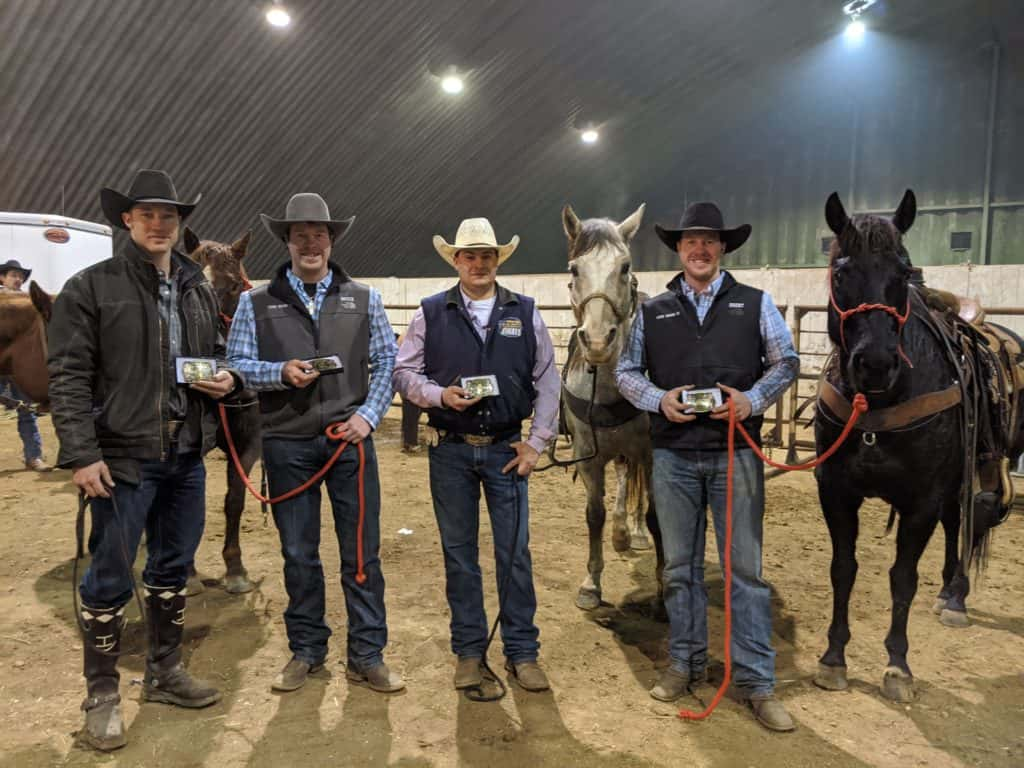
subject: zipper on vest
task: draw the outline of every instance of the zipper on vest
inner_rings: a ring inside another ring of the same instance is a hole
[[[164,328],[163,322],[158,309],[157,315],[158,323],[158,344],[160,359],[159,382],[157,401],[157,417],[159,440],[159,451],[160,461],[163,462],[167,459],[164,442],[163,401],[165,386],[163,379],[166,374],[167,362],[164,357],[163,344],[162,345]]]

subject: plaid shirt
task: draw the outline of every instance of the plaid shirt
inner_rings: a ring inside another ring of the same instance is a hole
[[[390,406],[393,396],[391,381],[397,350],[394,333],[386,315],[380,293],[371,287],[369,305],[370,337],[369,342],[370,378],[368,396],[357,412],[374,430]],[[248,292],[241,294],[232,323],[227,345],[227,355],[233,366],[243,376],[246,386],[256,390],[284,390],[289,388],[280,377],[285,362],[268,362],[259,359],[255,320],[251,298]],[[318,284],[312,302],[305,290],[302,281],[289,269],[286,273],[289,282],[296,294],[307,308],[312,303],[312,317],[318,323],[319,313],[333,278],[331,270]]]
[[[745,394],[750,401],[753,415],[760,415],[778,399],[796,378],[799,370],[799,357],[794,347],[789,329],[769,294],[764,291],[761,304],[760,328],[765,350],[765,373]],[[645,353],[643,313],[637,312],[626,347],[619,359],[616,369],[616,381],[621,392],[635,407],[652,412],[659,412],[661,400],[666,391],[653,384],[646,376],[647,365]],[[680,277],[683,294],[694,304],[699,321],[703,322],[722,283],[725,274],[724,270],[705,290],[699,293]]]

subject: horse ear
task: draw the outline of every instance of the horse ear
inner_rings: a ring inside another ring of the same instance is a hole
[[[567,238],[571,241],[575,240],[581,232],[581,224],[579,219],[573,210],[571,205],[564,205],[562,213],[563,227]]]
[[[247,231],[242,237],[231,245],[231,248],[236,258],[240,260],[246,255],[248,246],[250,241],[251,231]]]
[[[187,225],[184,230],[184,243],[187,255],[192,255],[198,248],[200,244],[200,239]]]
[[[901,234],[905,234],[911,227],[916,217],[916,197],[911,189],[907,189],[893,217],[892,222]]]
[[[643,202],[636,211],[618,225],[618,229],[625,242],[629,243],[639,229],[645,209],[645,205]]]
[[[834,192],[828,197],[825,208],[825,216],[827,224],[837,237],[841,235],[849,222],[849,219],[841,202],[837,192]]]
[[[29,292],[32,303],[43,318],[45,322],[49,322],[52,315],[53,301],[53,297],[47,293],[32,279],[29,288]]]

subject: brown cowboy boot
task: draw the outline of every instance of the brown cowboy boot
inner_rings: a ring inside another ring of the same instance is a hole
[[[142,695],[144,701],[166,703],[188,708],[203,708],[220,700],[221,695],[219,691],[206,683],[192,678],[185,669],[181,659],[181,644],[183,632],[186,599],[184,586],[173,588],[153,587],[145,584],[149,646]]]
[[[124,622],[124,606],[110,609],[95,609],[82,605],[80,614],[84,629],[83,646],[83,670],[87,686],[87,697],[82,703],[81,708],[85,714],[84,727],[77,734],[78,741],[97,750],[107,752],[123,747],[126,743],[118,690],[119,674],[116,667],[120,649],[121,632]]]

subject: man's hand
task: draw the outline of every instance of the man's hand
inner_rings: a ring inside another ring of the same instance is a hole
[[[191,384],[190,387],[216,400],[219,400],[232,392],[235,386],[235,380],[231,373],[225,370],[217,372],[212,379],[198,381]]]
[[[736,421],[740,422],[748,418],[752,412],[752,406],[748,397],[740,391],[731,387],[718,383],[717,385],[733,402],[735,406],[736,417]],[[728,412],[729,408],[728,402],[724,402],[721,406],[716,407],[709,416],[713,419],[722,420],[728,420],[729,416]]]
[[[481,397],[468,398],[466,390],[456,384],[445,388],[442,392],[442,404],[446,407],[461,412],[481,401]]]
[[[284,364],[281,374],[282,381],[290,386],[297,388],[305,388],[319,377],[319,372],[312,368],[305,362],[297,359],[293,359]]]
[[[370,425],[361,415],[355,414],[342,424],[340,434],[342,439],[350,443],[357,444],[368,437],[372,430]]]
[[[101,460],[75,470],[73,474],[72,481],[84,494],[90,498],[102,497],[109,498],[110,494],[107,488],[115,486],[108,467],[104,461]]]
[[[681,423],[691,422],[697,418],[695,413],[689,412],[690,406],[682,402],[680,397],[682,392],[693,388],[693,384],[674,388],[665,393],[661,400],[660,407],[662,413],[670,422]]]
[[[518,441],[510,443],[510,447],[514,449],[517,455],[503,467],[502,472],[504,474],[517,467],[519,476],[525,477],[529,475],[540,458],[540,453],[525,441]]]

